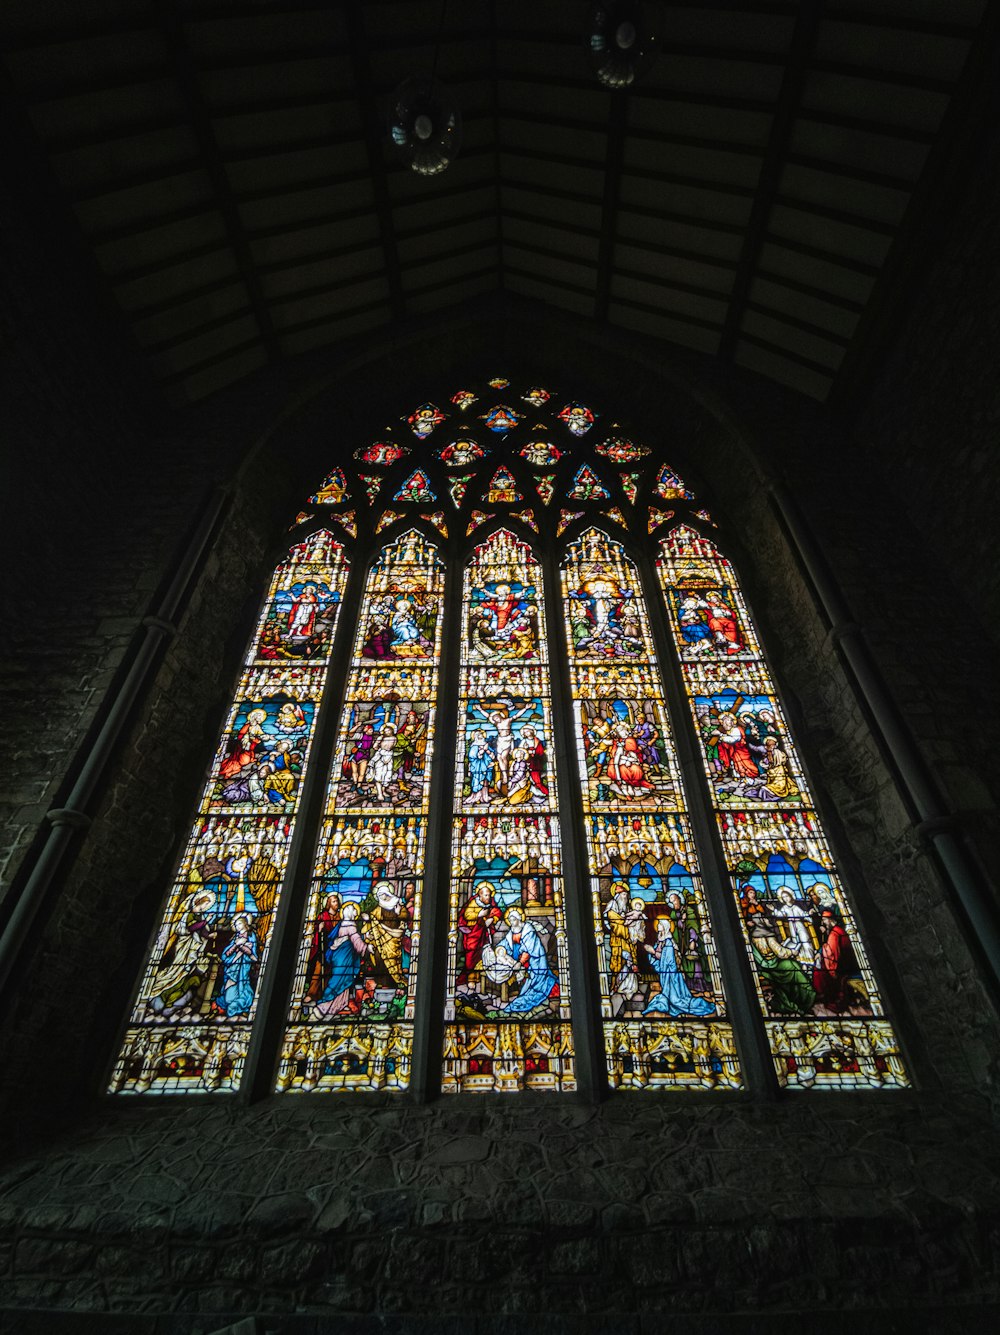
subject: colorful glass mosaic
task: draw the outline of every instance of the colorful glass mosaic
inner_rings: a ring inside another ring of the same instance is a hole
[[[780,1083],[793,1088],[826,1087],[842,1088],[906,1084],[902,1061],[783,711],[731,564],[706,537],[681,524],[661,544],[658,569],[693,720],[700,742],[706,779]]]
[[[308,504],[338,504],[349,498],[348,484],[344,473],[340,468],[334,468],[326,477],[320,486],[308,499]]]
[[[648,513],[647,532],[651,534],[658,528],[669,522],[674,516],[674,510],[666,510],[656,507],[648,507]]]
[[[623,490],[630,504],[634,506],[637,500],[642,475],[638,472],[628,472],[620,474],[620,477]]]
[[[533,406],[538,407],[542,406],[550,400],[551,396],[550,392],[542,387],[538,386],[532,386],[522,395],[522,399]]]
[[[636,444],[624,437],[610,437],[594,447],[596,452],[606,457],[616,464],[625,464],[637,462],[651,453],[648,447]]]
[[[606,517],[610,519],[624,528],[627,528],[627,522],[622,512],[619,507],[615,506],[601,512]]]
[[[420,517],[435,527],[444,537],[448,536],[447,526],[444,514],[440,509],[435,511],[422,513]]]
[[[469,406],[477,401],[477,397],[470,390],[458,390],[451,398],[451,403],[458,407],[462,411],[466,410]]]
[[[601,500],[610,499],[610,493],[590,467],[585,465],[577,471],[567,495],[567,500],[584,501]]]
[[[534,512],[530,509],[525,509],[510,512],[511,518],[518,520],[526,525],[536,532],[539,532],[537,523],[535,519]]]
[[[518,503],[524,499],[517,487],[514,477],[506,467],[500,467],[496,471],[490,481],[487,491],[482,498],[487,504],[508,503]]]
[[[356,512],[353,510],[332,514],[330,518],[335,521],[353,538],[357,538],[357,531]]]
[[[453,827],[448,990],[445,1001],[444,1092],[563,1091],[575,1088],[551,709],[540,568],[528,545],[502,529],[476,548],[466,570],[463,591],[463,641],[458,725],[459,739]]]
[[[710,514],[706,509],[698,509],[693,512],[696,517],[711,525],[713,527],[717,527]]]
[[[523,446],[519,453],[528,463],[537,468],[554,468],[565,452],[549,441],[536,439]]]
[[[460,508],[467,489],[469,484],[473,478],[473,473],[460,476],[448,478],[448,485],[451,497],[456,508]]]
[[[388,467],[410,453],[409,449],[392,442],[384,442],[380,441],[354,451],[354,458],[370,466]]]
[[[474,464],[488,453],[475,440],[465,439],[457,439],[437,451],[437,456],[447,467],[467,467]]]
[[[289,527],[289,531],[314,518],[312,513],[305,511],[299,511],[292,523]]]
[[[314,729],[349,569],[344,548],[324,529],[293,546],[274,573],[246,658],[245,665],[146,964],[111,1084],[112,1093],[232,1092],[240,1086],[261,977],[267,966],[288,852],[298,815],[301,786],[309,766]]]
[[[437,497],[432,489],[426,473],[422,469],[417,469],[406,479],[392,499],[396,502],[406,502],[421,503],[436,502]]]
[[[426,403],[419,407],[405,419],[415,435],[422,439],[426,438],[446,418],[446,414],[434,404]]]
[[[660,469],[657,475],[655,486],[656,493],[664,499],[693,499],[694,493],[690,491],[676,473],[664,465]]]
[[[725,1019],[724,994],[682,781],[638,573],[619,545],[593,527],[571,543],[562,566],[562,595],[575,719],[575,731],[588,846],[608,1075],[614,1088],[740,1087],[739,1069],[731,1026]]]
[[[552,500],[554,493],[554,480],[550,477],[546,477],[542,476],[535,479],[536,490],[543,504],[548,505]]]
[[[489,386],[494,389],[502,389],[508,387],[511,381],[503,377],[494,377],[488,381]]]
[[[470,513],[469,523],[466,532],[467,536],[471,535],[475,530],[493,518],[495,515],[474,508]]]
[[[481,416],[489,430],[499,434],[506,433],[517,425],[522,420],[523,415],[506,405],[496,405]]]
[[[377,498],[381,490],[383,480],[381,477],[373,475],[359,474],[359,480],[364,487],[366,498],[369,504],[373,504]]]
[[[557,527],[557,535],[561,536],[571,524],[577,519],[583,517],[584,512],[572,511],[565,509],[561,509]]]
[[[377,522],[375,528],[376,535],[394,523],[404,519],[407,517],[404,513],[391,510],[387,510],[382,513]]]
[[[436,547],[421,533],[412,529],[384,548],[370,570],[356,636],[299,951],[277,1081],[278,1091],[404,1090],[409,1080],[414,994],[420,939],[420,907],[441,640],[444,568]]]
[[[592,410],[583,404],[572,402],[564,406],[557,415],[574,435],[581,436],[587,432],[594,424],[595,416]]]

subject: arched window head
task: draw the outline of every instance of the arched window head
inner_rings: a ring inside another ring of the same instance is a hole
[[[140,982],[111,1083],[115,1093],[233,1092],[252,1078],[285,1094],[422,1090],[456,1093],[622,1089],[889,1088],[908,1083],[897,1043],[759,637],[712,517],[657,441],[607,419],[591,403],[498,375],[402,411],[398,427],[359,442],[324,474],[291,523],[297,540],[276,568]],[[773,1078],[754,1054],[769,1051]]]

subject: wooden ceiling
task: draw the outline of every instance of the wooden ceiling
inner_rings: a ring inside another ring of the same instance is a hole
[[[742,365],[821,400],[847,393],[878,350],[897,290],[919,262],[926,217],[945,206],[997,55],[996,7],[983,0],[649,1],[660,39],[658,58],[635,89],[612,94],[591,76],[584,39],[586,0],[366,0],[358,3],[229,0],[5,0],[2,19],[9,79],[119,308],[172,403],[195,401],[267,363],[474,297],[505,291]],[[463,111],[465,140],[457,161],[440,177],[419,177],[394,162],[383,133],[389,94],[403,78],[431,70],[436,67]]]

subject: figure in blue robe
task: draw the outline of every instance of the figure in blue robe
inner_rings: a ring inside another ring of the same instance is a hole
[[[705,1016],[716,1012],[716,1005],[705,998],[692,995],[677,964],[676,953],[668,918],[662,917],[657,920],[657,935],[655,944],[646,951],[652,956],[654,968],[660,985],[660,992],[652,997],[642,1014],[663,1014],[673,1016]]]
[[[251,932],[248,918],[238,914],[233,923],[234,935],[221,954],[222,976],[216,1003],[228,1018],[247,1013],[252,1005],[254,995],[252,971],[259,958],[258,941],[255,933]]]
[[[526,1014],[543,1005],[549,998],[557,984],[557,979],[550,966],[544,946],[534,926],[523,918],[518,909],[511,909],[506,916],[510,929],[502,944],[504,950],[527,969],[526,976],[517,995],[500,1008],[508,1014]]]

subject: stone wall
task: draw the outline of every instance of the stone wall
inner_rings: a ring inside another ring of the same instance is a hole
[[[3,1038],[3,1124],[12,1153],[0,1180],[2,1304],[134,1314],[305,1310],[318,1313],[502,1313],[809,1311],[835,1303],[860,1307],[997,1301],[1000,1167],[991,1106],[997,1082],[998,1025],[958,917],[879,750],[767,496],[770,477],[789,482],[926,757],[977,839],[993,838],[989,761],[1000,742],[994,718],[969,734],[986,664],[974,632],[956,657],[948,623],[926,615],[928,600],[977,627],[977,608],[899,510],[873,452],[859,449],[828,414],[755,379],[674,357],[668,363],[628,336],[601,334],[517,304],[490,313],[466,312],[354,349],[267,374],[171,424],[134,495],[137,519],[156,506],[161,459],[181,471],[188,500],[162,529],[176,547],[206,475],[233,478],[226,518],[95,810],[95,821],[22,961]],[[119,1026],[275,548],[304,488],[394,414],[458,381],[465,367],[529,374],[584,394],[662,449],[727,528],[890,1002],[894,1004],[918,1090],[873,1094],[616,1096],[594,1108],[575,1098],[445,1099],[423,1107],[385,1095],[181,1103],[102,1100]],[[142,535],[130,554],[77,589],[81,609],[99,606],[124,564],[134,586],[161,578],[164,559],[143,556]],[[37,781],[58,757],[26,755],[17,781]],[[63,681],[62,708],[71,716],[76,680]]]

